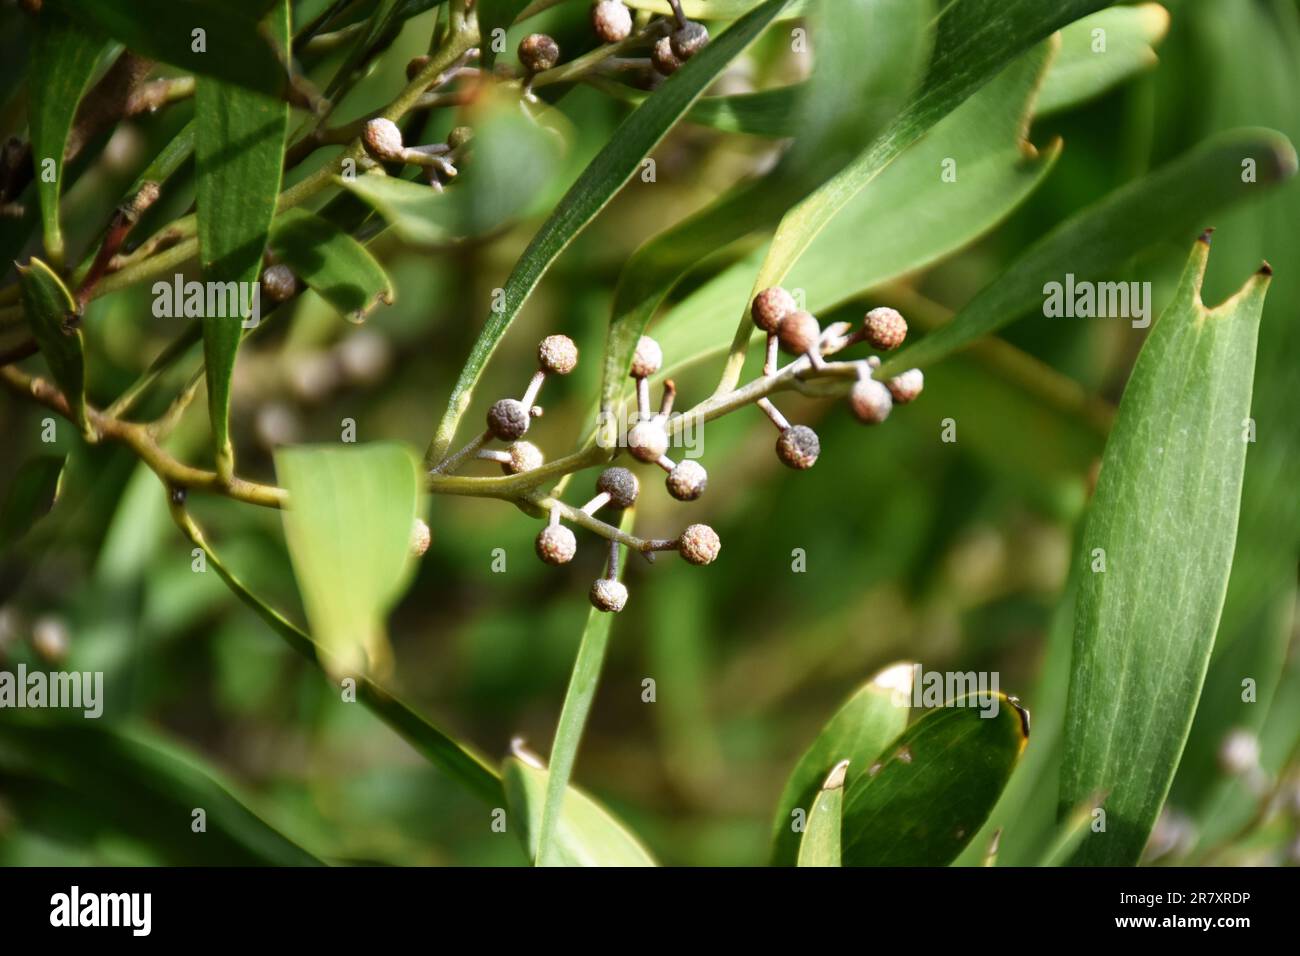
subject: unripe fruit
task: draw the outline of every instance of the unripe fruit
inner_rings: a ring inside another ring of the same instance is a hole
[[[666,487],[673,498],[682,501],[692,501],[698,499],[706,490],[708,478],[706,469],[695,460],[685,459],[676,465],[666,478]]]
[[[558,334],[548,336],[542,340],[537,351],[540,367],[549,373],[566,375],[573,371],[578,361],[578,350],[576,344],[567,336]]]
[[[788,314],[798,311],[798,306],[793,296],[782,287],[772,287],[759,292],[752,305],[751,312],[754,323],[759,329],[771,333],[776,332],[782,319]]]
[[[904,404],[911,402],[921,394],[924,384],[924,376],[920,369],[910,369],[890,379],[887,384],[895,403]]]
[[[457,126],[451,130],[447,137],[446,143],[452,149],[458,149],[469,143],[473,138],[473,131],[471,127],[465,126]]]
[[[554,39],[545,34],[535,33],[527,36],[519,43],[518,54],[521,63],[529,73],[538,73],[554,67],[560,58],[560,48]]]
[[[416,518],[413,525],[409,544],[410,554],[414,557],[420,557],[426,553],[431,543],[431,530],[423,520]]]
[[[630,35],[633,27],[633,20],[630,10],[619,0],[600,0],[592,9],[592,25],[598,37],[605,43],[613,43],[622,41]]]
[[[552,565],[562,565],[570,562],[576,553],[576,539],[572,531],[563,525],[556,524],[545,527],[538,535],[535,542],[536,553],[541,560]]]
[[[656,341],[647,336],[640,336],[632,360],[631,375],[636,378],[650,377],[659,371],[663,363],[663,356],[662,349]]]
[[[883,384],[873,379],[864,379],[854,383],[849,396],[850,406],[858,419],[866,424],[880,424],[889,416],[893,404],[889,389]]]
[[[903,316],[896,310],[888,307],[880,307],[867,312],[864,319],[864,334],[867,342],[874,348],[881,351],[887,351],[897,348],[905,339],[908,328]]]
[[[611,503],[618,508],[626,508],[635,504],[639,491],[639,480],[630,470],[620,467],[612,467],[604,470],[598,478],[596,485],[598,491],[609,495]]]
[[[507,450],[510,456],[509,464],[503,463],[503,470],[511,474],[518,474],[530,471],[540,467],[544,464],[544,455],[538,447],[528,441],[516,441]]]
[[[820,325],[817,319],[806,311],[794,311],[784,316],[777,331],[781,346],[785,351],[797,355],[802,355],[818,347],[820,336]]]
[[[530,422],[530,413],[527,406],[515,399],[501,399],[491,406],[487,415],[488,428],[495,438],[505,441],[514,441],[527,432]]]
[[[679,539],[679,549],[684,559],[695,565],[706,565],[712,563],[717,557],[721,548],[720,538],[712,528],[703,524],[693,524],[683,531]]]
[[[631,454],[640,461],[654,463],[666,454],[669,444],[668,434],[660,420],[651,420],[638,423],[627,433],[627,446]]]
[[[362,138],[365,147],[372,157],[382,161],[398,161],[402,159],[404,147],[401,131],[392,121],[381,117],[367,121]]]
[[[689,20],[685,25],[672,33],[670,39],[671,49],[674,55],[681,61],[689,60],[709,43],[709,34],[703,24]]]
[[[657,41],[652,49],[651,60],[655,70],[664,76],[670,76],[682,66],[682,62],[673,51],[670,38],[664,37]]]
[[[622,610],[626,604],[628,597],[628,590],[620,581],[604,578],[595,581],[592,586],[589,597],[593,606],[602,611],[616,613]]]
[[[288,267],[282,264],[275,264],[264,269],[261,276],[261,287],[271,302],[278,303],[286,301],[297,293],[298,285],[296,277]]]
[[[814,465],[820,453],[820,441],[815,431],[807,426],[795,425],[784,430],[776,442],[776,454],[784,464],[796,470],[806,470]]]

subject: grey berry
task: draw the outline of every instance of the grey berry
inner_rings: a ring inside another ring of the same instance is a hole
[[[640,461],[651,463],[658,462],[666,453],[669,446],[668,435],[661,421],[654,419],[641,422],[631,428],[627,435],[627,446],[631,454]]]
[[[526,441],[516,441],[507,450],[510,456],[509,464],[503,463],[503,469],[511,474],[518,474],[534,470],[544,464],[544,455],[536,445]]]
[[[712,563],[717,557],[721,548],[720,538],[712,528],[703,524],[693,524],[683,531],[679,539],[679,549],[684,559],[695,565],[706,565]]]
[[[709,34],[703,24],[693,21],[688,21],[685,25],[672,33],[670,40],[672,52],[679,60],[684,61],[688,60],[701,50],[709,43]]]
[[[670,76],[682,66],[682,61],[677,57],[672,48],[670,38],[664,37],[656,42],[652,49],[651,60],[655,70],[664,76]]]
[[[578,349],[572,339],[564,335],[557,334],[548,336],[539,344],[538,355],[540,367],[549,373],[566,375],[573,371],[578,361]]]
[[[646,336],[640,336],[634,354],[631,367],[631,375],[636,378],[651,377],[659,371],[663,363],[663,356],[662,349],[656,341]]]
[[[545,527],[538,535],[535,542],[536,553],[541,560],[552,565],[562,565],[571,561],[576,552],[576,539],[572,531],[563,525],[556,524]]]
[[[883,384],[873,379],[864,379],[855,383],[849,395],[850,406],[858,419],[867,424],[880,424],[889,416],[893,404],[889,389]]]
[[[622,41],[630,35],[633,27],[633,20],[630,10],[619,0],[600,0],[592,9],[592,24],[597,35],[604,43],[613,43]]]
[[[907,324],[903,317],[897,310],[885,306],[868,311],[864,318],[864,332],[866,340],[873,348],[882,351],[888,351],[897,348],[905,339],[908,329]]]
[[[380,117],[367,122],[362,136],[365,149],[375,158],[382,161],[401,161],[404,151],[403,138],[400,129],[390,120]]]
[[[698,499],[706,490],[708,478],[706,469],[695,460],[685,459],[676,465],[666,478],[666,486],[673,498],[682,501],[692,501]]]
[[[527,432],[530,422],[529,409],[520,401],[513,399],[501,399],[491,406],[487,415],[487,425],[494,437],[504,441],[514,441]]]
[[[762,330],[771,333],[776,332],[782,319],[787,315],[798,310],[797,304],[793,296],[782,287],[772,287],[762,291],[756,296],[752,305],[751,313],[755,325]]]
[[[518,54],[521,63],[529,73],[538,73],[554,67],[560,58],[560,48],[553,38],[545,34],[535,33],[527,36],[519,43]]]
[[[817,319],[806,311],[794,311],[784,316],[777,331],[782,349],[793,354],[801,355],[817,348],[820,338],[820,325]]]
[[[620,467],[612,467],[604,470],[598,478],[596,485],[598,491],[609,495],[612,505],[621,508],[631,507],[635,502],[639,492],[639,480],[630,470]]]
[[[413,525],[409,545],[410,552],[413,557],[419,557],[426,553],[431,543],[431,532],[429,526],[423,520],[416,518]]]
[[[807,426],[795,425],[783,430],[776,444],[777,455],[784,464],[796,470],[806,470],[814,465],[820,453],[820,441],[815,431]]]
[[[921,394],[924,386],[924,377],[922,371],[916,368],[907,370],[888,380],[887,385],[895,403],[900,404],[906,404],[914,400]]]
[[[614,579],[602,578],[595,581],[592,586],[589,597],[591,602],[598,610],[617,613],[623,609],[628,599],[628,592],[626,587],[620,582]]]

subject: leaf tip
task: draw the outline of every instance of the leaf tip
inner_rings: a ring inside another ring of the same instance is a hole
[[[516,736],[511,739],[509,746],[510,755],[525,764],[539,770],[545,770],[546,766],[540,757],[528,747],[526,739],[521,736]]]
[[[1030,736],[1030,712],[1021,702],[1016,696],[1006,696],[1006,701],[1016,712],[1020,721],[1020,727],[1023,739],[1022,748],[1027,742]]]
[[[844,785],[850,761],[846,759],[836,764],[829,773],[822,785],[822,791],[836,790],[842,788]]]
[[[1256,274],[1270,279],[1274,273],[1271,265],[1267,260],[1263,260]]]
[[[871,680],[871,687],[890,692],[896,705],[903,706],[911,696],[916,668],[916,663],[909,661],[904,661],[889,666],[877,673]]]
[[[1197,241],[1208,247],[1212,244],[1212,238],[1215,228],[1213,227],[1208,227],[1202,231],[1198,237]]]

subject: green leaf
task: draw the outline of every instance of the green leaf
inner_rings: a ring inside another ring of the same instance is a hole
[[[83,433],[89,434],[90,428],[86,415],[83,339],[80,328],[81,314],[73,297],[53,270],[41,260],[33,258],[27,266],[17,266],[22,290],[24,312],[35,339],[49,367],[53,378],[65,395],[73,418]]]
[[[329,220],[301,209],[292,209],[276,218],[269,241],[271,248],[284,264],[350,321],[362,321],[379,303],[391,304],[394,296],[392,283],[383,267],[364,246]]]
[[[1059,826],[1051,843],[1036,865],[1044,867],[1057,867],[1065,863],[1086,838],[1095,819],[1095,811],[1103,806],[1104,800],[1100,795],[1089,799],[1073,810]]]
[[[837,764],[819,790],[808,814],[806,829],[799,843],[797,862],[798,867],[841,867],[841,842],[842,808],[845,776],[851,761],[845,760]]]
[[[657,865],[649,852],[630,831],[607,810],[576,787],[567,787],[563,812],[556,826],[550,859],[554,865],[579,866],[639,867]],[[501,775],[506,792],[509,811],[507,826],[519,834],[529,859],[537,858],[543,807],[546,802],[550,775],[536,756],[517,746],[504,763]]]
[[[1044,85],[1038,104],[1038,115],[1044,116],[1070,109],[1097,97],[1141,72],[1154,67],[1158,61],[1154,48],[1166,35],[1169,25],[1169,12],[1158,3],[1145,3],[1135,6],[1115,6],[1079,20],[1061,31],[1061,51]]]
[[[197,228],[204,279],[211,283],[238,283],[247,290],[257,280],[279,193],[289,114],[286,104],[270,96],[211,77],[199,77],[195,90]],[[219,472],[228,478],[233,472],[233,452],[229,436],[230,382],[244,323],[255,321],[246,315],[209,315],[206,309],[202,318],[208,401]],[[288,45],[289,11],[287,0],[278,0],[262,27],[281,44]],[[243,48],[231,59],[247,55]]]
[[[304,446],[279,450],[275,456],[277,476],[290,496],[282,515],[287,545],[313,636],[326,652],[325,667],[335,676],[353,676],[367,668],[378,675],[386,672],[390,654],[385,633],[385,617],[406,586],[410,564],[410,542],[421,491],[415,459],[406,447],[392,442],[366,445]]]
[[[815,239],[789,275],[788,286],[805,290],[806,306],[814,313],[829,309],[872,288],[933,263],[993,228],[1043,182],[1061,152],[1059,141],[1040,152],[1024,139],[1038,87],[1050,58],[1051,42],[1037,45],[957,109],[883,172],[874,187],[857,194]],[[655,326],[655,335],[670,360],[661,374],[669,378],[686,365],[723,352],[731,342],[732,327],[715,319],[745,299],[766,251],[761,247],[687,296]],[[956,161],[957,182],[942,182],[938,174],[946,159]],[[889,242],[861,243],[862,235],[889,236]]]
[[[25,461],[15,475],[0,511],[0,548],[8,548],[24,536],[32,526],[49,512],[57,500],[65,462],[64,456],[43,454]]]
[[[789,0],[768,0],[722,33],[667,81],[617,128],[608,143],[584,170],[528,246],[504,285],[504,309],[491,313],[453,389],[448,406],[425,458],[429,464],[441,459],[451,445],[460,420],[468,408],[474,388],[494,350],[544,274],[576,235],[600,212],[639,168],[642,162],[722,70],[754,40]]]
[[[1259,321],[1271,273],[1261,269],[1234,297],[1211,311],[1202,304],[1200,291],[1209,256],[1208,239],[1196,243],[1175,297],[1148,337],[1127,385],[1105,453],[1084,536],[1083,553],[1093,571],[1080,582],[1059,802],[1062,816],[1095,791],[1105,791],[1106,832],[1091,835],[1071,860],[1080,865],[1136,865],[1172,781],[1197,705],[1223,603],[1234,550],[1246,449],[1243,424],[1249,417]]]
[[[366,175],[337,181],[374,208],[403,240],[418,245],[433,245],[486,235],[528,212],[560,169],[560,146],[557,135],[520,114],[517,105],[509,110],[502,105],[489,108],[474,127],[473,153],[465,173],[457,177],[454,186],[439,192],[427,184],[381,175]]]
[[[849,778],[843,811],[843,862],[845,866],[940,866],[952,862],[983,824],[1011,775],[1028,739],[1028,715],[1013,698],[993,693],[988,700],[979,694],[953,700],[920,718],[887,748],[886,755],[874,764],[857,768]],[[991,701],[997,701],[997,713],[986,717]]]
[[[529,0],[480,0],[478,7],[478,19],[480,36],[485,38],[481,49],[482,61],[485,68],[491,68],[495,63],[497,52],[492,41],[494,31],[498,29],[508,29],[519,15],[529,4]]]
[[[153,850],[166,864],[312,866],[322,862],[259,817],[221,776],[186,750],[141,727],[121,729],[91,721],[49,723],[10,719],[0,727],[0,764],[6,780],[6,801],[15,809],[26,830],[65,832],[70,813],[83,846],[92,846],[105,837],[129,838]],[[191,827],[195,807],[205,812],[206,831],[197,837]],[[86,813],[86,800],[93,801],[94,813]]]
[[[503,798],[503,790],[495,770],[479,755],[427,720],[367,677],[357,677],[357,699],[427,759],[491,806],[499,806]],[[228,567],[207,541],[202,532],[183,508],[172,506],[173,518],[193,544],[203,549],[207,561],[236,596],[255,613],[295,651],[323,668],[324,650],[310,636],[249,590]]]
[[[1043,309],[1046,283],[1063,282],[1067,274],[1075,275],[1075,282],[1107,280],[1125,268],[1131,258],[1161,240],[1188,241],[1220,211],[1294,175],[1297,165],[1296,152],[1287,138],[1271,130],[1238,130],[1210,139],[1179,159],[1122,188],[1067,220],[1021,255],[1003,274],[983,289],[949,324],[885,361],[876,375],[883,378],[906,369],[928,365],[1001,328],[1033,310]],[[1244,159],[1256,160],[1256,182],[1243,182]]]
[[[281,0],[46,0],[45,9],[58,8],[79,22],[88,22],[137,53],[189,72],[274,97],[283,95],[288,74],[281,55],[288,45],[287,30],[269,29],[263,18],[273,8],[284,9]]]
[[[832,769],[842,760],[847,760],[853,768],[865,768],[873,764],[884,750],[905,728],[908,720],[913,663],[905,662],[887,667],[875,675],[846,701],[825,726],[796,765],[786,783],[778,804],[772,830],[772,866],[793,866],[800,852],[800,836],[794,825],[801,810],[806,825],[812,814],[812,805]]]
[[[56,268],[63,265],[64,247],[59,218],[59,200],[63,182],[64,155],[78,104],[90,82],[108,43],[103,36],[85,26],[84,22],[56,8],[43,10],[37,19],[28,76],[30,134],[36,186],[43,222],[45,251]],[[47,164],[53,162],[52,175],[47,175]]]

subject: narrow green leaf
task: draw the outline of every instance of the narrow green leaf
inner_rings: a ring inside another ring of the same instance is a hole
[[[1061,31],[1061,51],[1043,87],[1038,110],[1039,115],[1048,115],[1070,109],[1097,97],[1139,73],[1155,66],[1158,60],[1154,48],[1166,35],[1169,25],[1169,12],[1158,3],[1145,3],[1135,6],[1115,6],[1079,20]]]
[[[0,549],[8,548],[24,536],[34,524],[50,511],[57,499],[63,473],[65,458],[60,455],[43,454],[25,461],[15,474],[0,511]]]
[[[793,866],[800,851],[800,830],[796,825],[802,821],[805,830],[812,813],[812,805],[826,778],[839,761],[846,760],[856,769],[871,766],[885,749],[906,727],[909,713],[913,663],[903,662],[884,669],[875,675],[846,701],[825,726],[796,765],[787,781],[778,804],[772,830],[772,866]]]
[[[843,811],[843,862],[845,866],[942,866],[955,859],[988,817],[1020,757],[1028,738],[1028,715],[1013,698],[997,694],[962,697],[926,714],[889,746],[880,761],[856,769],[849,779]],[[996,713],[990,714],[992,702],[997,704]]]
[[[1097,810],[1103,807],[1104,799],[1099,795],[1085,801],[1071,812],[1058,827],[1055,837],[1036,865],[1044,867],[1057,867],[1065,864],[1087,836],[1091,827],[1099,818],[1095,815]]]
[[[54,8],[44,10],[37,19],[28,75],[30,136],[37,192],[42,214],[45,250],[51,262],[58,268],[63,265],[64,247],[59,218],[59,200],[63,182],[64,155],[78,103],[90,82],[108,42],[104,36],[88,28],[83,21]]]
[[[380,303],[391,304],[394,296],[393,286],[384,268],[364,246],[329,220],[301,209],[292,209],[275,219],[269,242],[271,248],[285,265],[343,315],[353,322],[362,321]]]
[[[25,314],[33,335],[49,367],[53,378],[65,395],[74,420],[84,433],[89,433],[85,402],[85,372],[82,334],[80,328],[81,317],[74,298],[51,268],[39,259],[33,258],[27,266],[17,266],[20,279]]]
[[[195,103],[198,237],[204,280],[213,283],[238,283],[237,289],[249,290],[258,277],[279,193],[289,113],[285,103],[263,93],[206,76],[196,82]],[[209,410],[219,472],[228,477],[233,473],[233,452],[229,436],[230,382],[243,327],[258,320],[248,314],[210,314],[206,309],[202,319]],[[289,0],[278,0],[260,27],[284,47],[289,43]],[[228,58],[248,56],[246,48]],[[222,56],[215,49],[207,56]]]
[[[1196,243],[1176,296],[1148,336],[1127,386],[1105,451],[1084,537],[1083,552],[1093,571],[1080,582],[1059,802],[1062,816],[1095,791],[1105,791],[1106,831],[1092,835],[1071,859],[1075,864],[1136,865],[1170,786],[1195,712],[1212,648],[1232,564],[1247,443],[1243,428],[1249,416],[1259,321],[1271,273],[1261,269],[1234,297],[1211,311],[1201,303],[1201,287],[1209,256],[1208,239]]]
[[[655,866],[655,861],[649,852],[631,832],[606,809],[574,786],[565,790],[563,812],[556,824],[549,858],[553,866]],[[509,811],[507,826],[518,834],[530,859],[537,859],[543,808],[548,801],[550,775],[537,756],[517,746],[504,763],[502,773]]]
[[[667,81],[616,129],[611,139],[577,179],[528,246],[504,286],[504,309],[491,313],[453,389],[448,406],[425,458],[430,464],[442,458],[452,443],[460,420],[468,408],[476,384],[497,345],[546,271],[571,241],[592,220],[635,173],[640,164],[723,69],[754,40],[789,0],[768,0],[728,28]]]
[[[845,775],[851,763],[845,759],[835,766],[818,792],[809,812],[806,829],[799,843],[797,862],[798,867],[841,867],[841,840],[842,810]]]
[[[416,462],[407,448],[394,442],[366,445],[306,446],[282,449],[275,454],[277,476],[289,495],[289,503],[282,513],[286,540],[313,636],[326,652],[326,667],[334,676],[351,676],[366,670],[381,675],[387,671],[390,653],[385,632],[385,617],[406,585],[410,564],[410,542],[421,490]]]
[[[271,10],[281,6],[281,0],[46,0],[45,10],[56,7],[80,22],[89,22],[136,53],[199,75],[275,97],[283,94],[288,75],[281,56],[288,46],[287,33],[268,27],[263,18]]]
[[[1220,211],[1290,178],[1297,169],[1296,152],[1287,138],[1271,130],[1240,130],[1214,137],[1173,162],[1121,188],[1059,225],[1016,260],[1003,274],[983,289],[949,324],[886,360],[877,374],[882,378],[912,367],[927,366],[1044,305],[1047,283],[1064,282],[1068,273],[1078,282],[1113,279],[1135,255],[1162,240],[1188,241]],[[1243,160],[1255,161],[1256,181],[1243,182]]]
[[[430,722],[368,678],[357,677],[357,699],[427,759],[465,787],[470,792],[490,805],[500,806],[504,791],[495,770],[479,755]],[[236,596],[255,613],[295,651],[324,669],[325,651],[306,633],[253,593],[233,574],[207,541],[199,528],[182,508],[173,507],[173,517],[191,542],[205,552],[206,560]]]

